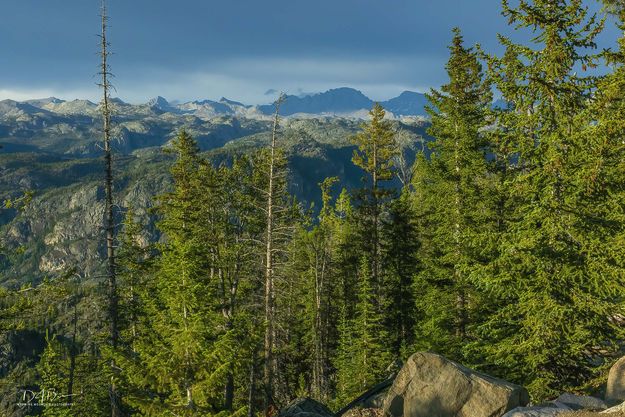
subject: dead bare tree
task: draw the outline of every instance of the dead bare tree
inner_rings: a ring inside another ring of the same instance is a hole
[[[395,174],[401,183],[403,187],[409,187],[412,181],[414,168],[412,162],[408,156],[410,154],[415,154],[418,150],[418,146],[423,147],[424,138],[400,127],[395,130],[394,138],[397,148],[397,152],[393,157],[393,162],[396,169]]]
[[[102,89],[103,93],[101,105],[101,109],[103,120],[103,142],[105,169],[105,211],[104,222],[107,253],[106,266],[106,273],[108,281],[108,298],[109,342],[113,350],[117,349],[118,339],[118,300],[116,276],[115,247],[115,231],[113,197],[113,178],[112,167],[111,132],[110,91],[112,87],[109,80],[112,76],[107,60],[110,53],[108,49],[109,45],[107,38],[107,24],[108,20],[106,4],[106,0],[102,0],[101,7],[101,49],[100,53],[101,61],[100,71],[101,81],[99,85]],[[109,387],[109,392],[112,417],[121,417],[120,396],[116,386],[114,377],[117,368],[113,358],[110,364],[113,373]]]
[[[274,369],[274,356],[273,351],[275,340],[275,330],[274,326],[275,314],[274,266],[273,262],[275,249],[274,247],[275,231],[275,193],[277,145],[277,136],[279,124],[279,112],[280,106],[286,97],[282,93],[275,103],[275,112],[269,154],[266,217],[265,268],[265,291],[264,295],[265,319],[264,354],[264,406],[265,414],[268,415],[273,403]]]

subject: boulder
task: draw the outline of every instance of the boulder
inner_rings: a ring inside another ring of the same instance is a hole
[[[384,391],[377,394],[371,396],[364,401],[363,400],[362,406],[363,408],[376,409],[382,409],[384,401],[388,392]]]
[[[621,413],[625,412],[625,402],[624,402],[620,404],[612,407],[600,412],[600,413],[604,414],[603,413],[609,414],[612,413]]]
[[[625,399],[625,356],[617,361],[610,369],[608,376],[605,399],[608,405],[614,405],[622,403]]]
[[[310,398],[297,398],[280,411],[277,417],[334,417],[334,414],[324,405]]]
[[[370,388],[365,392],[345,406],[335,414],[338,417],[344,416],[349,417],[348,411],[356,409],[360,410],[363,409],[371,413],[371,410],[382,409],[385,398],[397,375],[403,365],[399,359],[397,359],[387,367],[386,371],[389,376],[387,379]]]
[[[571,413],[573,409],[562,403],[556,401],[548,403],[529,407],[517,407],[507,412],[503,417],[553,417],[563,413]]]
[[[604,410],[608,407],[606,403],[601,399],[595,397],[578,395],[568,393],[564,393],[559,396],[555,401],[564,404],[574,410],[594,410],[592,411]]]
[[[347,411],[342,417],[384,417],[383,411],[379,408],[352,408]]]
[[[416,353],[411,356],[398,374],[385,399],[383,409],[386,415],[393,417],[499,417],[513,408],[525,405],[529,402],[529,394],[523,387],[474,371],[434,353]]]
[[[388,379],[377,384],[358,397],[336,413],[338,417],[346,415],[349,410],[356,409],[381,409],[387,394],[395,378],[395,374]]]

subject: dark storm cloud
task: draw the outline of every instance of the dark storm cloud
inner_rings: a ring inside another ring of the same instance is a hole
[[[111,20],[110,38],[115,54],[111,60],[120,96],[137,102],[158,94],[171,98],[186,99],[226,95],[249,101],[265,101],[264,92],[271,88],[293,91],[316,91],[343,85],[354,86],[377,98],[393,95],[404,89],[423,89],[441,84],[445,77],[444,68],[451,27],[460,26],[468,43],[479,42],[486,50],[497,51],[496,32],[510,32],[500,14],[499,0],[384,0],[315,0],[236,0],[218,1],[196,0],[108,0]],[[9,95],[26,96],[51,94],[87,97],[97,96],[93,75],[97,70],[97,41],[99,0],[3,0],[0,34],[0,98]]]

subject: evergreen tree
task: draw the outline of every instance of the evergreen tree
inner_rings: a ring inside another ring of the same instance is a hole
[[[47,417],[64,417],[72,415],[70,408],[59,403],[70,403],[73,399],[67,396],[65,391],[68,381],[68,368],[67,353],[64,347],[52,336],[46,335],[46,347],[42,355],[38,366],[41,377],[41,403],[50,405],[45,406],[43,415]]]
[[[112,76],[108,62],[108,58],[110,54],[109,45],[107,38],[108,20],[106,0],[102,0],[101,7],[101,32],[100,36],[101,44],[100,56],[101,60],[100,71],[101,81],[98,85],[102,88],[101,111],[103,122],[104,180],[105,198],[104,223],[106,251],[106,272],[108,284],[107,306],[109,330],[109,343],[112,351],[116,351],[119,337],[118,320],[118,298],[115,255],[116,241],[115,218],[113,196],[113,163],[111,141],[111,124],[110,91],[113,87],[109,81]],[[117,365],[111,360],[110,368],[111,372],[110,395],[110,408],[112,417],[121,417],[122,411],[120,407],[121,395],[115,381],[117,377]]]
[[[358,294],[355,317],[350,320],[343,316],[340,328],[340,339],[336,365],[337,369],[337,398],[344,401],[355,397],[386,377],[385,372],[391,362],[391,357],[388,347],[388,337],[383,325],[384,316],[378,311],[371,281],[370,262],[364,255],[360,264]]]
[[[162,216],[159,226],[167,238],[156,265],[154,281],[145,287],[142,299],[147,326],[134,342],[136,353],[135,361],[126,363],[127,373],[139,389],[147,390],[149,394],[138,397],[136,393],[128,395],[128,402],[146,415],[170,411],[180,415],[197,415],[211,409],[213,397],[217,393],[205,390],[207,366],[213,317],[210,310],[210,296],[207,292],[209,276],[206,272],[206,240],[198,234],[200,179],[199,172],[203,162],[198,154],[197,144],[187,132],[181,131],[172,143],[172,151],[176,153],[177,159],[171,170],[174,181],[174,190],[160,198],[159,212]]]
[[[382,232],[382,257],[385,266],[384,277],[384,287],[389,301],[385,318],[385,326],[388,332],[394,356],[405,358],[411,354],[410,350],[415,343],[416,309],[416,302],[414,296],[414,279],[420,268],[420,263],[417,256],[420,243],[419,231],[411,201],[411,195],[408,188],[404,188],[400,196],[389,204],[388,218],[383,221]]]
[[[487,178],[487,143],[481,129],[486,125],[491,99],[490,85],[486,81],[476,52],[471,48],[465,48],[459,29],[454,29],[453,41],[450,47],[450,58],[446,67],[450,81],[439,91],[434,90],[427,96],[432,106],[427,109],[433,119],[429,132],[436,140],[431,143],[432,153],[430,162],[422,158],[418,162],[420,170],[415,187],[418,191],[416,203],[422,213],[426,235],[420,255],[423,266],[417,286],[419,309],[422,315],[419,333],[419,346],[449,355],[458,360],[462,359],[461,348],[467,340],[470,325],[476,320],[470,315],[475,294],[471,279],[471,273],[478,261],[480,248],[476,246],[476,237],[488,220],[484,218],[484,184]]]
[[[337,326],[337,302],[339,298],[337,279],[339,275],[338,266],[339,222],[331,196],[331,188],[338,180],[335,176],[325,179],[320,185],[322,193],[322,205],[318,218],[318,223],[311,227],[308,223],[302,224],[290,247],[289,257],[294,276],[298,277],[300,292],[299,298],[305,300],[301,312],[302,340],[305,348],[301,349],[302,359],[306,366],[303,371],[306,375],[306,395],[323,402],[329,399],[331,392],[331,379],[332,374],[331,355],[334,349]]]
[[[492,276],[482,276],[481,285],[501,301],[502,306],[482,328],[486,357],[508,377],[526,385],[534,397],[539,399],[582,385],[595,375],[602,362],[600,351],[612,351],[619,332],[609,318],[619,310],[615,296],[623,289],[623,274],[620,259],[612,250],[620,242],[622,206],[611,192],[620,188],[611,174],[601,183],[587,175],[596,170],[617,147],[603,146],[601,140],[588,135],[594,122],[587,117],[591,95],[596,79],[583,73],[587,67],[595,65],[596,56],[588,51],[596,46],[594,40],[603,25],[582,6],[581,1],[557,1],[535,0],[531,4],[522,0],[515,9],[504,1],[504,13],[514,25],[533,29],[535,48],[515,44],[509,39],[500,37],[507,50],[503,57],[492,61],[492,74],[511,109],[501,121],[501,128],[514,139],[518,172],[510,189],[516,202],[514,216],[510,219],[505,236],[500,242],[499,256],[491,265]]]
[[[573,153],[577,168],[573,172],[573,180],[576,187],[576,202],[583,217],[577,220],[576,241],[583,242],[582,251],[586,256],[587,265],[584,272],[591,284],[606,286],[597,292],[593,287],[593,298],[587,296],[585,302],[593,305],[585,306],[594,313],[594,320],[589,323],[587,333],[594,332],[598,329],[601,333],[597,336],[598,343],[606,346],[600,350],[594,346],[593,354],[602,365],[611,365],[614,357],[620,355],[620,348],[615,341],[623,339],[623,330],[612,319],[623,311],[622,293],[625,276],[625,260],[623,256],[625,236],[625,145],[623,141],[625,131],[625,3],[609,2],[612,6],[609,11],[617,18],[617,25],[621,32],[616,51],[605,51],[606,63],[613,68],[613,72],[599,79],[589,107],[583,117],[587,129],[577,132]],[[604,383],[605,373],[599,373],[599,379],[590,383],[596,386]],[[606,316],[610,317],[608,323],[600,319]]]
[[[243,410],[246,404],[240,400],[245,395],[240,391],[236,399],[237,382],[245,379],[253,350],[258,341],[258,337],[253,318],[258,312],[254,307],[254,296],[258,294],[257,278],[260,271],[254,261],[258,253],[256,241],[261,238],[262,229],[259,225],[258,214],[250,200],[252,189],[250,184],[252,173],[247,159],[234,160],[231,168],[224,166],[217,168],[205,164],[201,170],[203,193],[202,191],[201,211],[202,215],[200,235],[208,242],[207,248],[209,259],[209,292],[214,295],[214,303],[212,309],[215,319],[213,333],[213,342],[208,367],[212,384],[223,387],[223,401],[219,403],[219,408],[231,413]]]
[[[135,219],[135,209],[129,206],[124,217],[122,235],[119,240],[120,246],[117,257],[117,261],[119,280],[120,308],[120,340],[124,348],[134,349],[133,345],[138,332],[137,327],[141,325],[140,320],[142,305],[140,296],[141,288],[150,285],[146,282],[150,273],[150,247],[142,245],[142,225]]]
[[[268,414],[276,407],[284,404],[292,398],[291,382],[287,375],[288,357],[284,357],[293,339],[288,325],[281,325],[280,320],[289,320],[294,317],[288,313],[293,301],[289,296],[295,288],[292,279],[284,274],[287,263],[288,245],[295,233],[296,225],[301,219],[301,209],[287,191],[287,161],[283,149],[278,142],[280,136],[279,107],[285,97],[281,95],[275,104],[275,111],[269,146],[253,155],[253,173],[254,201],[264,232],[260,240],[262,251],[258,259],[262,259],[263,281],[264,330],[263,361],[264,413]]]
[[[383,205],[391,194],[390,190],[382,186],[384,181],[392,180],[393,159],[397,152],[397,148],[394,138],[394,133],[390,122],[384,119],[386,110],[377,102],[369,112],[370,120],[362,125],[361,131],[351,139],[357,147],[353,154],[352,160],[355,165],[363,169],[367,174],[366,180],[367,184],[363,190],[361,196],[362,204],[359,205],[361,226],[361,240],[364,244],[367,256],[371,263],[371,271],[374,291],[378,297],[382,297],[380,273],[381,268],[380,243],[381,216]]]
[[[31,313],[41,321],[35,327],[46,333],[45,347],[36,366],[41,402],[48,403],[44,408],[44,415],[57,416],[105,416],[110,414],[109,384],[111,380],[110,361],[96,348],[103,331],[100,320],[93,316],[93,304],[97,295],[85,289],[83,283],[75,282],[73,272],[54,280],[47,280],[32,289],[29,294],[35,306]],[[89,320],[84,320],[86,309],[89,313]],[[97,328],[93,325],[95,320]]]

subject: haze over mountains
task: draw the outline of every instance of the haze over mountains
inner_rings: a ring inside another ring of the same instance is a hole
[[[205,119],[220,116],[231,116],[255,119],[264,119],[274,113],[274,104],[258,105],[249,105],[223,97],[217,101],[207,99],[181,103],[171,102],[160,96],[149,100],[146,104],[132,105],[118,99],[113,99],[119,113],[154,114],[171,113],[181,115],[192,115]],[[321,93],[305,95],[288,95],[281,107],[280,114],[287,117],[335,116],[354,118],[365,118],[374,101],[355,88],[341,87]],[[45,99],[39,99],[20,102],[5,100],[0,102],[0,116],[18,116],[22,114],[34,114],[42,111],[68,115],[83,115],[92,116],[97,114],[97,103],[79,99],[66,101],[52,97]],[[424,94],[409,91],[405,91],[397,97],[381,102],[391,118],[399,118],[409,116],[426,116],[425,107],[427,100]]]

